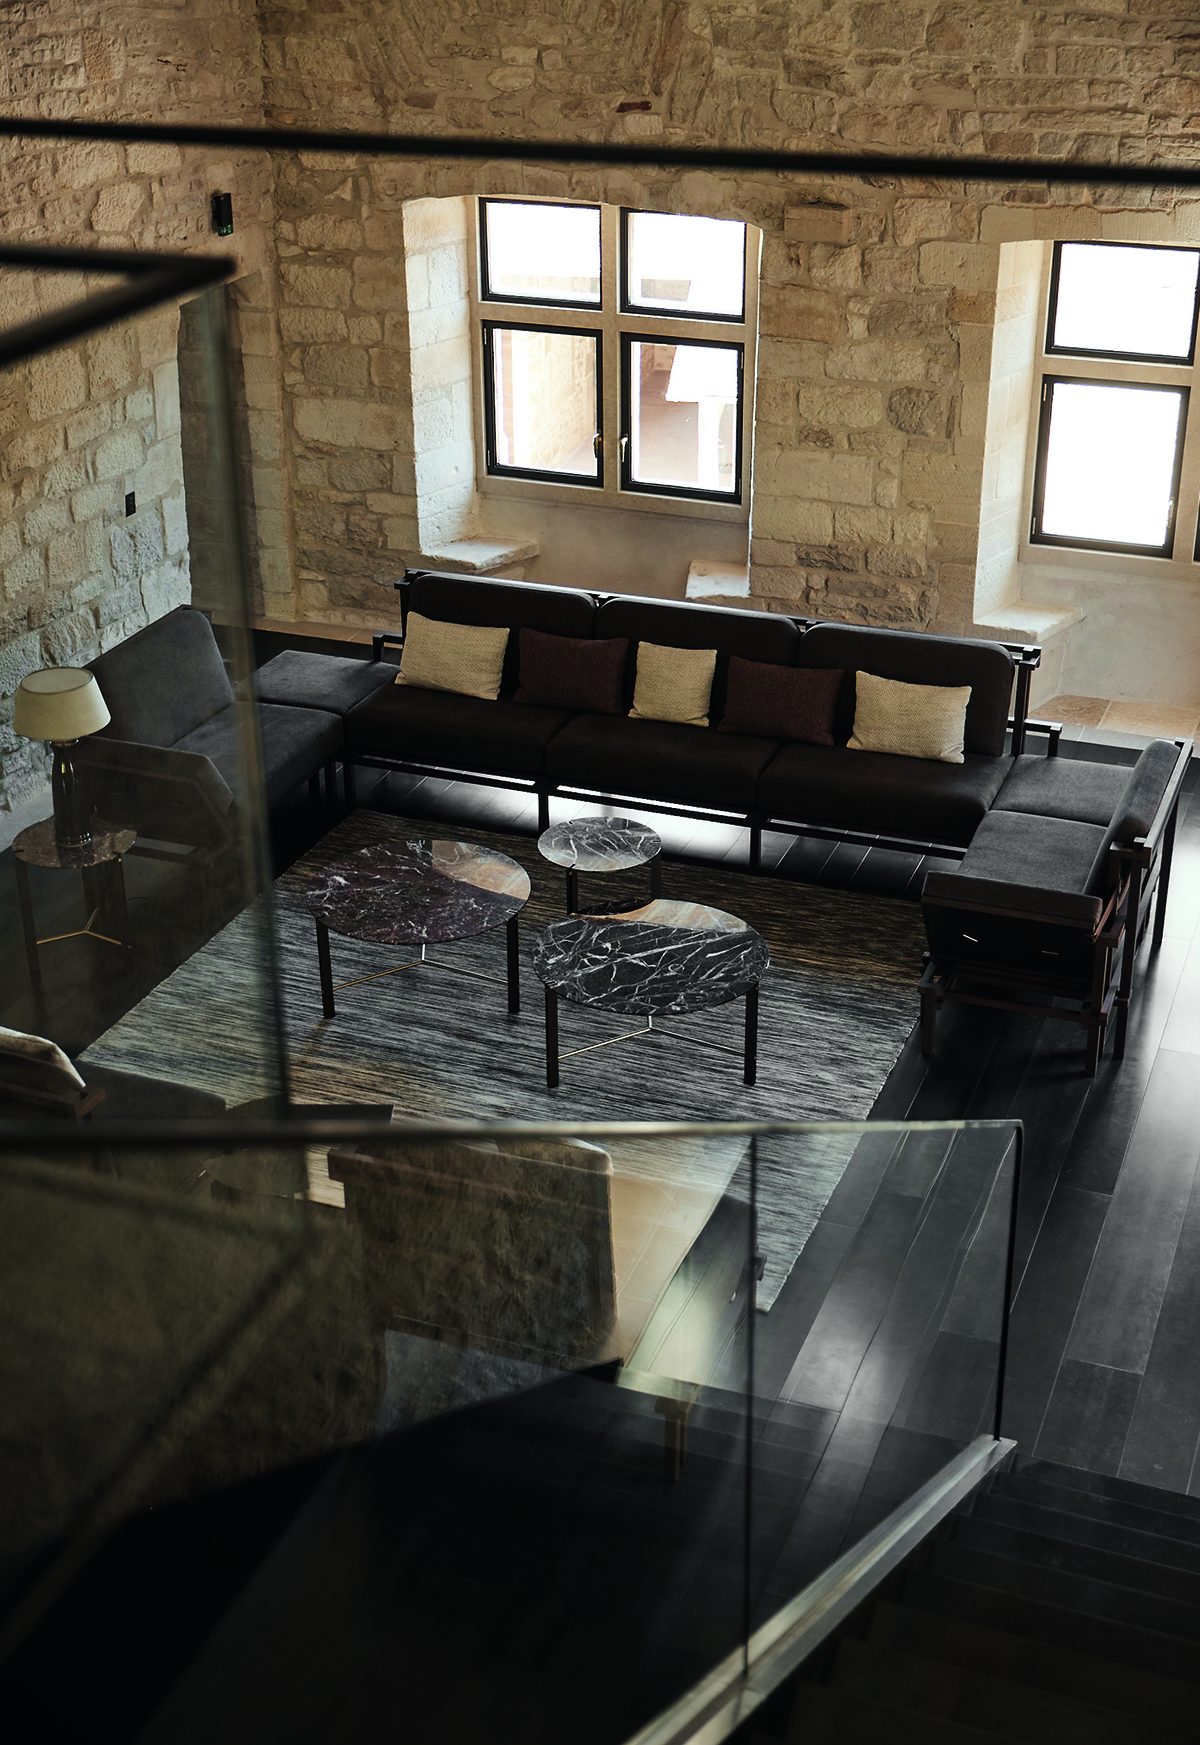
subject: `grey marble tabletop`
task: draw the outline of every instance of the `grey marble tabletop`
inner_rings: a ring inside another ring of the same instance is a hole
[[[736,916],[709,906],[661,898],[622,915],[598,917],[574,916],[552,923],[535,941],[532,965],[541,980],[569,1002],[632,1015],[679,1015],[723,1004],[745,995],[762,981],[770,962],[768,946],[759,934]]]
[[[508,856],[479,845],[450,840],[423,838],[393,844],[369,846],[320,870],[304,895],[309,911],[332,932],[375,943],[414,945],[458,940],[502,926],[521,910],[530,896],[530,878],[523,868]]]
[[[27,827],[13,841],[13,856],[27,864],[45,868],[63,868],[88,869],[116,860],[129,851],[136,839],[137,832],[132,829],[120,829],[99,818],[93,818],[91,826],[92,840],[90,844],[76,847],[62,847],[56,843],[54,818],[49,818]]]
[[[661,852],[661,839],[648,826],[627,818],[580,817],[551,826],[538,838],[538,849],[542,856],[553,864],[574,871],[602,873],[618,871],[646,864]]]

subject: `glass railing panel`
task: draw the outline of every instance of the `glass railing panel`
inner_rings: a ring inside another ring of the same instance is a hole
[[[883,1127],[840,1138],[842,1169],[780,1293],[759,1318],[754,1411],[756,1425],[752,1504],[754,1619],[762,1623],[919,1490],[978,1436],[994,1434],[1002,1356],[1017,1147],[1013,1123],[966,1123],[955,1126]],[[761,1141],[763,1150],[781,1149],[813,1200],[828,1192],[819,1182],[827,1159],[811,1155],[818,1138],[806,1136]],[[771,1211],[759,1192],[758,1247],[770,1246]]]
[[[7,575],[20,591],[21,611],[4,618],[0,661],[0,943],[10,972],[0,988],[0,1036],[0,1121],[85,1112],[95,1120],[211,1118],[238,1108],[278,1109],[286,1069],[275,1003],[263,761],[250,691],[249,593],[238,499],[238,414],[230,398],[223,287],[66,340],[5,370],[5,388],[24,408],[16,490],[3,517]],[[67,316],[116,282],[111,276],[0,270],[0,293],[8,316]],[[78,669],[75,715],[54,697]],[[61,745],[57,801],[52,787],[52,741]]]
[[[31,1660],[60,1638],[80,1571],[139,1568],[152,1547],[165,1585],[191,1578],[161,1547],[198,1519],[219,1536],[235,1519],[245,1564],[165,1683],[147,1739],[220,1737],[232,1706],[269,1717],[283,1738],[312,1711],[365,1720],[402,1683],[407,1707],[450,1740],[492,1731],[537,1742],[561,1739],[563,1703],[586,1704],[588,1740],[618,1745],[744,1649],[751,1629],[912,1494],[994,1419],[1013,1178],[1011,1127],[751,1129],[328,1121],[210,1128],[210,1141],[137,1124],[61,1123],[56,1140],[10,1145],[0,1161],[0,1220],[9,1252],[0,1276],[10,1479],[0,1538],[9,1637]],[[320,1617],[320,1653],[297,1653]]]

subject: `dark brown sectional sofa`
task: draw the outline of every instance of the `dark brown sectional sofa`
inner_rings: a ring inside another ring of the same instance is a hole
[[[543,823],[552,797],[639,800],[663,811],[741,822],[750,830],[750,862],[756,867],[763,827],[963,853],[1012,767],[1005,742],[1016,690],[1015,735],[1024,738],[1029,679],[1039,652],[988,642],[811,622],[775,614],[624,596],[597,596],[577,590],[421,571],[409,573],[401,587],[404,611],[443,621],[511,629],[500,696],[495,702],[404,686],[382,686],[345,714],[347,764],[454,774],[537,793]],[[574,638],[627,638],[626,707],[632,702],[638,642],[718,651],[708,728],[516,703],[521,629]],[[962,765],[845,750],[853,721],[855,670],[915,684],[971,685]],[[798,744],[720,730],[731,656],[772,665],[843,670],[834,746]],[[271,664],[260,673],[260,696],[275,700]],[[393,639],[380,635],[377,654]]]

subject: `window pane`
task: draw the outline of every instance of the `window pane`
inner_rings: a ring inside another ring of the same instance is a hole
[[[664,310],[681,315],[711,314],[742,319],[744,308],[745,225],[739,222],[691,216],[630,212],[627,216],[626,298],[630,305]]]
[[[493,328],[491,386],[495,441],[495,463],[502,467],[565,474],[596,480],[600,465],[593,448],[597,429],[597,340],[593,335],[565,334],[543,329]]]
[[[600,212],[595,208],[514,202],[482,202],[485,231],[486,296],[600,305]]]
[[[1183,398],[1181,391],[1059,382],[1051,384],[1049,437],[1041,525],[1043,535],[1161,549],[1167,539]]]
[[[1198,251],[1086,244],[1062,244],[1060,255],[1059,280],[1051,343],[1056,348],[1187,359],[1191,350],[1199,259]]]
[[[728,495],[737,493],[736,463],[738,427],[738,348],[630,340],[631,444],[630,477],[633,482],[665,485]]]

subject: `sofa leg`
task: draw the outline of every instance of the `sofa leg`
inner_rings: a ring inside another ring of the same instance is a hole
[[[332,816],[337,816],[337,764],[336,759],[330,759],[323,767],[325,803],[327,812]]]
[[[538,834],[545,832],[549,827],[549,794],[544,791],[539,791],[537,798],[538,804]]]
[[[749,828],[749,871],[755,874],[759,873],[761,869],[762,830],[760,825],[751,824]]]
[[[1103,1036],[1103,1027],[1098,1021],[1088,1025],[1085,1064],[1085,1077],[1095,1077],[1102,1048]]]
[[[320,795],[320,776],[316,773],[312,773],[308,778],[308,791],[310,798],[317,799]]]
[[[922,1056],[927,1059],[932,1056],[934,1048],[936,1019],[938,1007],[938,996],[932,963],[929,962],[927,953],[925,966],[919,988],[920,1001],[921,1047]]]
[[[344,797],[347,810],[353,810],[357,803],[355,768],[351,757],[344,757],[342,762]]]

